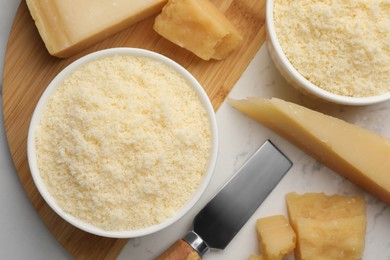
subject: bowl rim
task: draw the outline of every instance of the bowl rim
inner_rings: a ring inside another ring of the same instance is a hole
[[[374,104],[386,101],[390,99],[390,91],[380,95],[361,97],[352,97],[339,95],[325,90],[317,86],[308,80],[296,70],[287,57],[282,49],[276,33],[276,28],[275,28],[273,11],[274,7],[274,0],[266,0],[266,24],[267,34],[271,43],[273,46],[276,53],[280,60],[280,62],[285,69],[285,72],[289,74],[289,76],[293,78],[300,84],[302,88],[306,89],[311,94],[331,102],[346,105],[354,105],[352,106],[367,105]]]
[[[146,49],[125,47],[118,47],[105,49],[88,54],[74,61],[68,65],[56,75],[46,88],[39,100],[35,108],[29,125],[27,141],[27,156],[31,174],[34,182],[39,192],[48,205],[63,219],[77,228],[92,234],[104,237],[115,238],[131,238],[138,237],[154,233],[167,227],[179,220],[190,211],[199,200],[204,193],[212,178],[216,164],[218,149],[218,130],[216,116],[214,109],[208,96],[201,85],[192,74],[179,64],[171,59],[161,54]],[[210,125],[211,131],[211,150],[207,168],[197,189],[191,197],[173,216],[158,224],[146,228],[130,231],[107,231],[82,221],[75,217],[63,211],[59,206],[46,187],[40,175],[37,163],[35,149],[35,131],[42,113],[51,95],[58,87],[60,82],[65,78],[73,71],[88,62],[104,57],[114,55],[126,55],[150,58],[161,62],[171,67],[184,77],[195,92],[206,110]]]

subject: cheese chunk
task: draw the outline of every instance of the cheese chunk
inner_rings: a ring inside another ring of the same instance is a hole
[[[253,98],[241,101],[234,100],[230,100],[230,103],[239,110],[258,121],[299,147],[325,165],[376,196],[386,203],[390,204],[390,140],[368,130],[357,126],[336,118],[312,110],[299,105],[274,98],[270,99]]]
[[[215,59],[219,60],[223,59],[238,46],[242,39],[241,35],[220,10],[208,0],[170,0],[163,9],[162,13],[155,19],[154,30],[162,36],[174,43],[190,51],[204,60]]]
[[[366,222],[365,203],[364,198],[360,196],[327,195],[323,193],[307,193],[300,195],[293,193],[286,194],[286,199],[289,217],[293,227],[297,235],[297,240],[296,259],[313,260],[323,260],[332,259],[336,260],[353,259],[361,259],[364,251],[365,243]]]
[[[147,17],[160,11],[167,0],[118,0],[114,1],[104,0],[101,1],[87,0],[80,1],[76,0],[54,0],[50,1],[42,0],[27,0],[26,2],[40,34],[50,54],[59,57],[68,57],[105,38]]]
[[[270,260],[282,260],[284,256],[293,251],[295,247],[296,240],[296,236],[294,231],[287,220],[283,215],[276,215],[272,216],[261,218],[256,221],[256,227],[262,253],[265,259]]]

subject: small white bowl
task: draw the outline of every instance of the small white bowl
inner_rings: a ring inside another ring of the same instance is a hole
[[[390,92],[382,95],[363,97],[353,97],[338,95],[325,90],[317,86],[309,81],[298,72],[290,62],[283,51],[279,42],[275,29],[273,9],[274,9],[274,0],[266,0],[266,40],[269,53],[271,58],[275,64],[275,65],[284,78],[295,88],[308,95],[315,98],[320,98],[329,102],[345,105],[359,106],[360,105],[368,105],[386,101],[390,99]]]
[[[29,166],[34,181],[41,195],[48,204],[58,215],[71,224],[80,229],[93,234],[106,237],[119,238],[132,238],[142,236],[156,232],[167,227],[181,218],[195,205],[202,195],[208,185],[213,174],[217,157],[218,143],[218,134],[216,116],[213,108],[208,96],[198,81],[185,69],[177,63],[170,59],[160,54],[148,50],[133,48],[113,48],[92,53],[81,58],[75,61],[64,69],[53,79],[41,97],[36,107],[31,120],[28,133],[27,149]],[[189,201],[170,218],[159,224],[142,229],[133,231],[107,231],[84,222],[65,212],[61,209],[49,192],[42,179],[37,164],[37,158],[34,139],[36,130],[40,117],[47,102],[51,95],[57,88],[60,82],[73,71],[88,62],[95,59],[113,55],[127,55],[150,58],[161,62],[173,68],[182,75],[197,94],[207,112],[211,128],[212,141],[208,167],[198,188]]]

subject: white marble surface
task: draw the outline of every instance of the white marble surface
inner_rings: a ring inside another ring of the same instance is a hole
[[[221,259],[228,260],[247,259],[249,254],[258,252],[255,230],[255,220],[259,217],[274,214],[286,214],[284,196],[288,191],[304,192],[308,191],[347,194],[362,194],[366,196],[368,224],[364,260],[390,260],[390,207],[384,204],[317,162],[287,142],[257,123],[232,108],[225,102],[217,112],[217,117],[219,125],[220,143],[218,159],[214,177],[206,193],[194,209],[177,223],[158,233],[148,236],[130,240],[120,255],[118,259],[151,259],[188,231],[193,217],[226,181],[266,139],[270,139],[295,163],[292,168],[224,251],[210,251],[203,259],[217,260]],[[4,129],[3,115],[1,112],[0,149],[0,209],[0,259],[71,259],[70,255],[60,246],[44,225],[31,205],[18,179],[9,154]],[[278,73],[269,57],[264,45],[254,58],[250,65],[229,95],[230,98],[244,98],[248,96],[273,96],[300,103],[317,110],[333,115],[381,134],[390,137],[390,102],[364,107],[346,107],[321,103],[306,97],[295,91]],[[3,70],[4,55],[9,32],[19,1],[11,0],[0,0],[0,37],[1,79]]]

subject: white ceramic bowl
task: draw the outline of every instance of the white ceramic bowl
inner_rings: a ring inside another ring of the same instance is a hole
[[[71,224],[80,229],[93,234],[106,237],[119,238],[130,238],[137,237],[153,233],[165,228],[181,218],[194,206],[204,192],[209,183],[214,171],[217,156],[218,142],[218,134],[215,113],[208,97],[204,90],[197,80],[186,70],[181,66],[172,60],[157,53],[142,49],[130,48],[113,48],[96,52],[85,56],[77,60],[69,65],[56,76],[49,85],[41,97],[36,107],[29,127],[27,149],[29,166],[34,181],[40,193],[48,204],[58,215]],[[211,127],[212,141],[212,147],[208,167],[198,188],[192,198],[170,218],[159,224],[142,229],[133,231],[106,231],[87,223],[83,222],[62,210],[51,195],[42,180],[37,165],[35,143],[34,141],[36,128],[44,108],[51,95],[57,88],[59,84],[68,74],[84,64],[92,60],[111,55],[127,55],[147,57],[161,62],[172,67],[182,75],[191,85],[206,109]]]
[[[309,81],[298,72],[289,61],[281,48],[275,28],[273,11],[274,7],[274,0],[266,0],[266,40],[271,59],[274,61],[275,65],[285,79],[295,88],[308,95],[316,98],[320,98],[327,101],[339,104],[356,106],[361,105],[369,105],[385,101],[390,99],[390,92],[382,95],[365,97],[351,97],[339,95],[329,92],[317,86]]]

